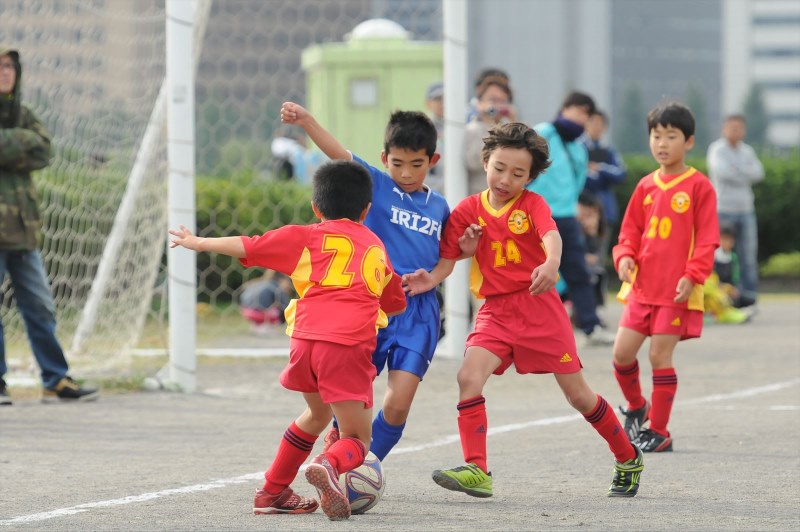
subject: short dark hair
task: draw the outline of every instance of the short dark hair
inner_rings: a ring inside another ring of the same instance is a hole
[[[564,109],[575,106],[581,107],[585,107],[590,115],[595,113],[596,109],[596,104],[592,97],[585,93],[577,91],[573,91],[568,94],[563,101],[560,109]]]
[[[604,211],[602,203],[596,195],[590,191],[584,190],[579,194],[578,203],[583,206],[597,210],[599,217],[597,232],[599,236],[604,236],[608,229],[608,225],[605,219]]]
[[[497,125],[489,130],[487,137],[483,138],[484,144],[482,151],[482,161],[487,162],[494,151],[501,148],[524,149],[530,153],[532,157],[530,176],[533,180],[550,166],[549,153],[549,147],[547,141],[534,130],[525,124],[518,122]]]
[[[482,82],[476,89],[476,96],[480,99],[488,89],[490,86],[496,86],[507,94],[509,102],[513,102],[513,92],[506,79],[498,76],[490,76],[485,78]]]
[[[659,125],[666,127],[671,126],[680,130],[686,139],[694,135],[695,131],[695,119],[690,109],[680,102],[668,100],[662,102],[650,111],[647,115],[646,119],[649,133]]]
[[[728,223],[723,223],[719,225],[720,232],[720,236],[727,236],[731,237],[735,239],[736,235],[735,227]]]
[[[738,121],[744,124],[746,124],[746,120],[744,115],[737,113],[734,114],[731,114],[725,117],[724,122],[735,121],[733,120]]]
[[[349,161],[331,161],[320,166],[314,174],[312,184],[312,201],[325,220],[333,220],[345,218],[358,222],[361,215],[372,200],[372,179],[364,167],[357,163]]]
[[[495,67],[487,67],[479,71],[475,78],[475,82],[474,84],[476,89],[481,85],[486,78],[493,77],[497,77],[502,78],[508,85],[510,79],[506,71]]]
[[[597,116],[601,117],[606,125],[610,124],[609,123],[609,120],[607,114],[603,111],[599,109],[596,108],[592,114],[592,116]]]
[[[428,157],[432,157],[436,150],[438,134],[435,126],[429,117],[424,113],[416,111],[395,111],[391,115],[385,131],[384,144],[384,152],[388,154],[390,148],[406,149],[412,151],[416,151],[424,149]]]

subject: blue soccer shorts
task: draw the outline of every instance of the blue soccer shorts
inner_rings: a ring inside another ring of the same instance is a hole
[[[379,375],[386,365],[391,370],[403,370],[416,375],[422,379],[431,363],[439,337],[440,312],[435,290],[408,298],[408,304],[405,312],[390,318],[388,326],[379,331],[376,348],[373,354],[373,362]]]

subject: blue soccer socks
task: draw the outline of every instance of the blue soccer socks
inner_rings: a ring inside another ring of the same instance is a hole
[[[405,423],[399,426],[391,425],[385,420],[382,409],[380,410],[374,420],[372,427],[372,438],[370,447],[370,451],[382,462],[391,450],[400,440],[405,427]]]

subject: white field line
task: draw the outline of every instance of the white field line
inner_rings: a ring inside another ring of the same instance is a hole
[[[224,479],[219,479],[206,483],[168,489],[103,501],[92,502],[55,510],[19,516],[8,519],[0,520],[0,525],[10,525],[40,521],[82,513],[93,509],[127,505],[175,495],[208,491],[263,478],[263,471]],[[800,378],[758,387],[744,389],[725,394],[715,394],[695,399],[677,402],[683,405],[693,405],[739,399],[782,390],[800,384]],[[489,429],[488,435],[492,435],[526,429],[526,428],[561,424],[582,419],[582,414],[555,417],[505,425]],[[406,454],[459,442],[459,435],[455,434],[417,446],[400,447],[393,450],[392,454]]]

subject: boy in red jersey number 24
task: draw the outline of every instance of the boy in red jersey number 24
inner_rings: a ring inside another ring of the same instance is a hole
[[[524,123],[510,123],[494,127],[485,139],[482,154],[489,189],[462,200],[451,214],[442,239],[440,265],[429,273],[421,270],[402,277],[411,293],[434,286],[451,273],[456,260],[472,255],[471,289],[476,297],[486,300],[476,316],[474,329],[467,339],[464,360],[457,376],[459,386],[458,423],[465,465],[432,473],[434,481],[442,487],[477,497],[491,497],[493,480],[488,468],[486,440],[488,425],[483,388],[491,374],[502,375],[513,363],[518,373],[553,373],[568,401],[607,442],[616,460],[609,497],[633,497],[637,492],[643,464],[642,452],[629,442],[617,417],[604,399],[593,392],[584,379],[569,318],[554,287],[557,279],[562,243],[548,205],[541,196],[524,188],[549,166],[547,141]]]

